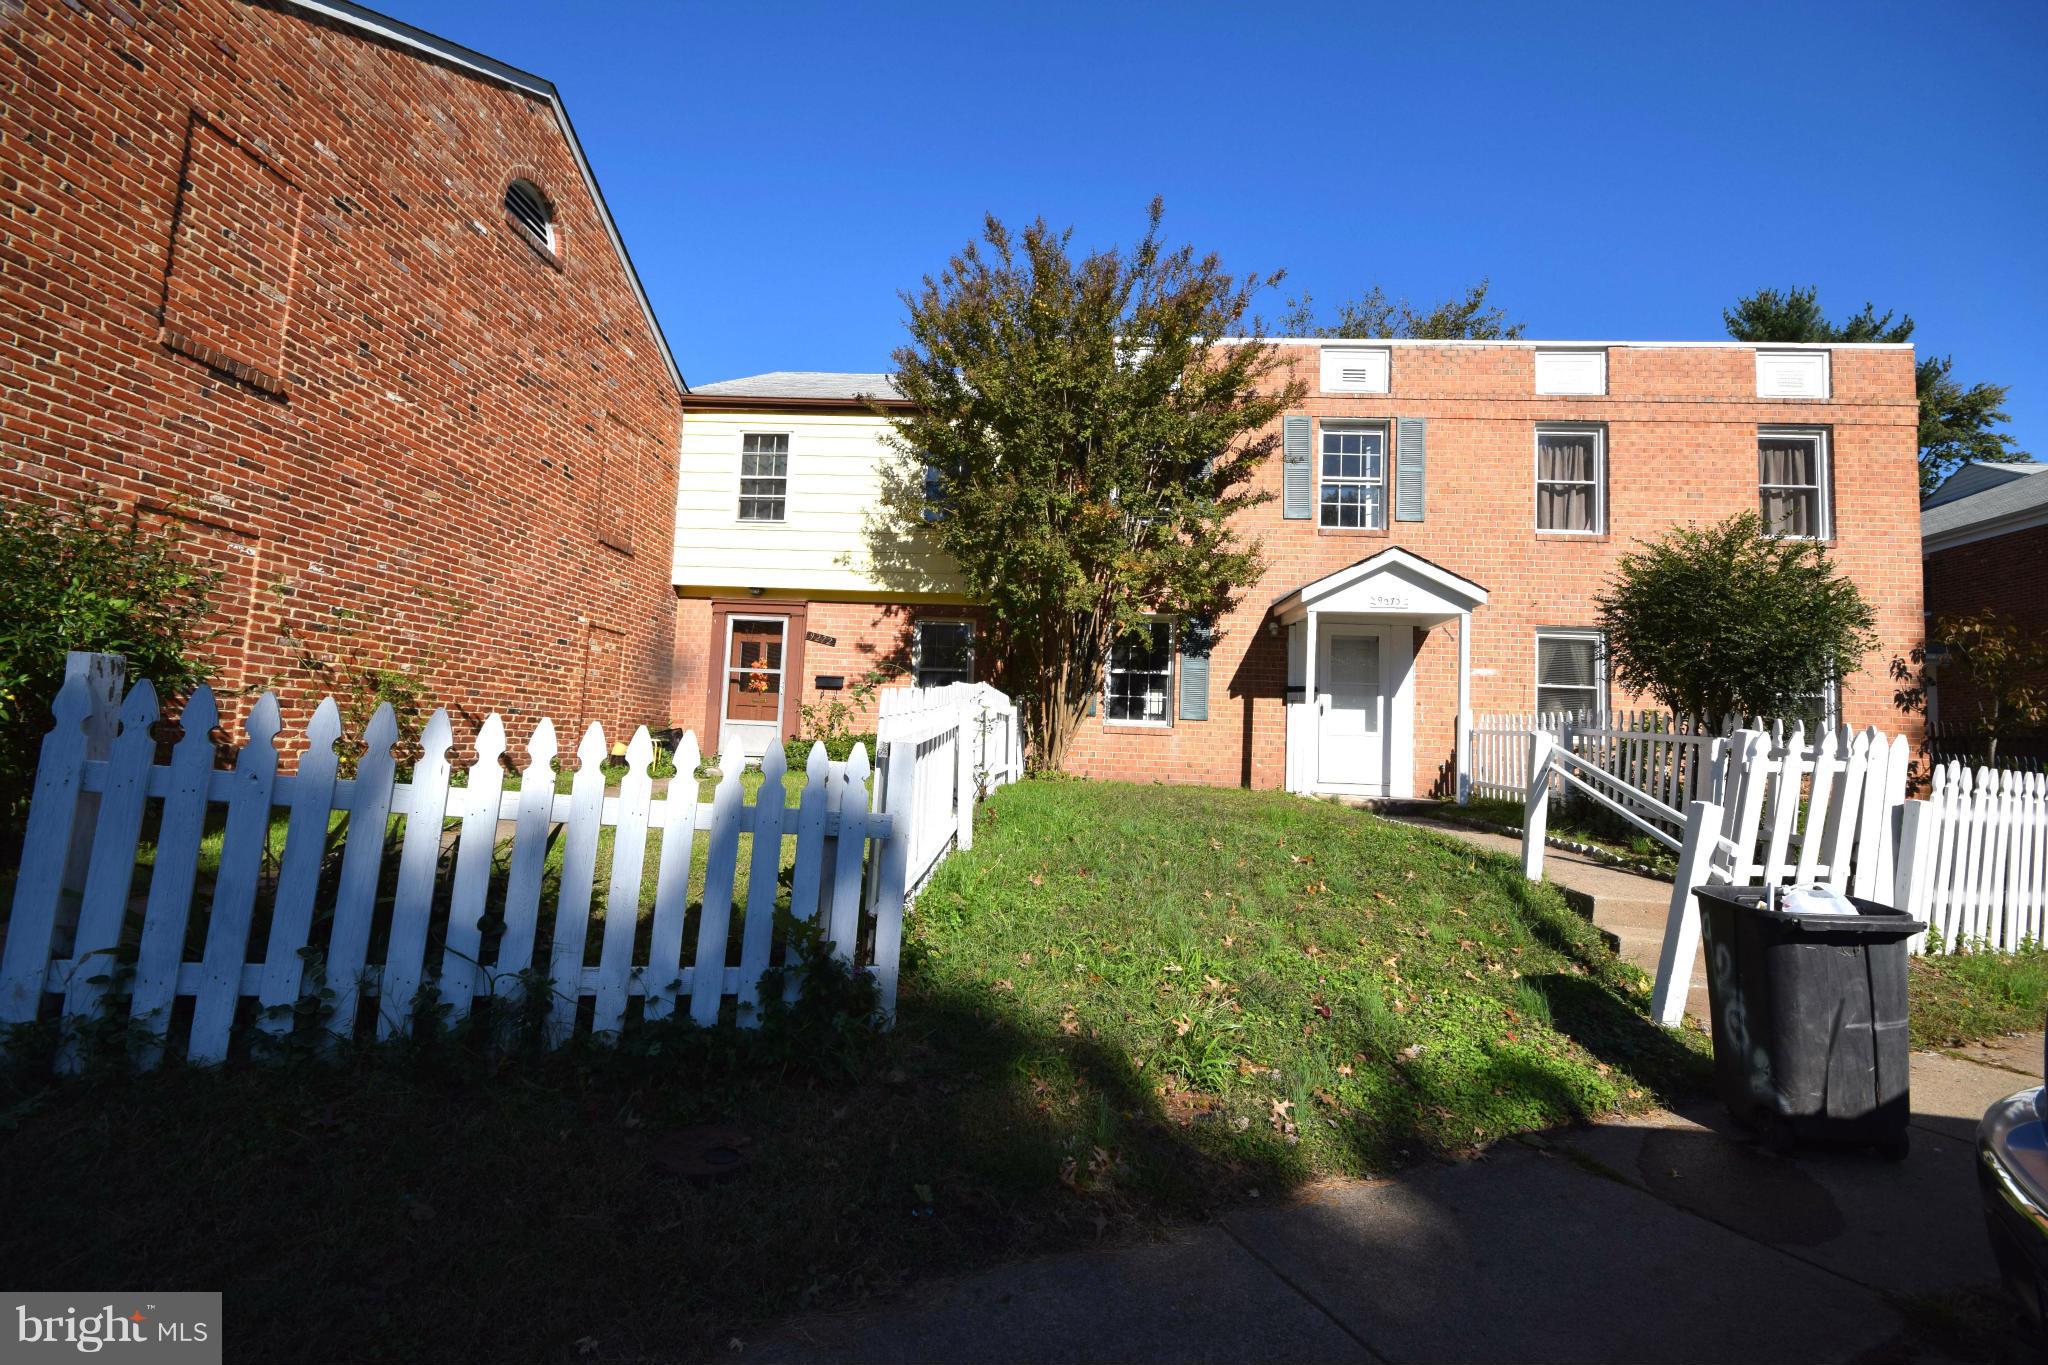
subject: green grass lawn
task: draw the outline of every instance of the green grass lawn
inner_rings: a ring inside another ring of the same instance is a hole
[[[1546,824],[1548,835],[1592,846],[1627,862],[1646,866],[1669,878],[1676,870],[1676,855],[1666,846],[1589,801],[1552,798]],[[1520,802],[1494,798],[1475,798],[1465,806],[1444,803],[1445,818],[1462,819],[1520,830],[1525,821],[1525,806]]]
[[[1276,794],[1051,781],[1005,787],[982,809],[975,849],[947,861],[910,916],[898,1029],[875,1037],[835,1020],[748,1036],[670,1030],[615,1053],[580,1045],[551,1056],[483,1057],[458,1044],[364,1052],[339,1064],[94,1077],[58,1086],[16,1075],[0,1102],[0,1273],[21,1281],[175,1284],[224,1288],[239,1357],[670,1359],[725,1351],[763,1321],[801,1308],[854,1306],[930,1273],[1151,1232],[1324,1175],[1378,1173],[1522,1131],[1696,1094],[1705,1076],[1704,1040],[1649,1025],[1641,974],[1619,964],[1552,888],[1524,883],[1512,862],[1361,813]],[[703,1124],[730,1130],[749,1162],[729,1183],[698,1185],[674,1172],[674,1159]]]
[[[2048,951],[2035,945],[2015,954],[1979,953],[1923,956],[1912,961],[1909,988],[1911,998],[1910,1031],[1915,1047],[1951,1047],[2010,1033],[2040,1031],[2048,1004]]]

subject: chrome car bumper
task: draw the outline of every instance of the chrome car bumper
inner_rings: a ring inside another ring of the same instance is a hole
[[[2039,1325],[2048,1309],[2048,1124],[2043,1121],[2044,1092],[2038,1088],[2021,1091],[1990,1106],[1978,1129],[1978,1168],[1987,1220],[2000,1268],[2009,1288]]]

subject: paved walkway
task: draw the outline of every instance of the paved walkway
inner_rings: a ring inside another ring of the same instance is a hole
[[[1027,1261],[912,1289],[897,1306],[860,1315],[794,1319],[744,1346],[744,1359],[783,1361],[1190,1361],[1296,1358],[1323,1361],[1940,1361],[1954,1358],[1903,1307],[1996,1283],[1974,1176],[1973,1128],[1990,1101],[2041,1080],[2042,1037],[2034,1034],[1953,1056],[1916,1052],[1912,1061],[1913,1151],[1896,1164],[1861,1151],[1772,1157],[1731,1126],[1717,1104],[1506,1141],[1476,1161],[1424,1166],[1385,1180],[1317,1184],[1280,1206],[1241,1209],[1155,1244]],[[1549,875],[1595,901],[1594,915],[1639,962],[1649,922],[1660,933],[1668,886],[1550,851]],[[1498,837],[1459,831],[1477,844]]]

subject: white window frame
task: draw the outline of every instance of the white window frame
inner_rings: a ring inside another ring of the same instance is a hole
[[[1607,431],[1604,425],[1591,423],[1547,422],[1536,424],[1532,434],[1532,454],[1533,489],[1539,496],[1543,484],[1573,484],[1579,481],[1544,479],[1541,474],[1541,440],[1546,434],[1563,435],[1592,435],[1594,439],[1595,461],[1593,484],[1593,527],[1583,531],[1545,527],[1540,522],[1541,498],[1537,496],[1532,499],[1532,520],[1536,531],[1542,535],[1597,536],[1606,534]]]
[[[1166,630],[1166,668],[1163,676],[1165,697],[1164,716],[1160,719],[1115,717],[1111,713],[1111,679],[1116,672],[1115,651],[1122,638],[1112,641],[1105,663],[1100,709],[1104,725],[1129,727],[1172,728],[1175,715],[1175,674],[1178,640],[1178,626],[1174,618],[1167,616],[1152,616],[1147,618],[1148,625],[1154,628],[1164,626]],[[1144,676],[1158,676],[1148,671]]]
[[[1832,459],[1828,430],[1820,427],[1760,425],[1757,430],[1756,443],[1758,466],[1757,503],[1760,519],[1764,517],[1764,493],[1771,489],[1797,489],[1816,488],[1816,528],[1813,534],[1804,536],[1774,532],[1765,527],[1762,534],[1771,538],[1826,542],[1832,540],[1834,531],[1831,493]],[[1814,440],[1816,448],[1815,475],[1818,484],[1766,484],[1762,482],[1760,446],[1770,437]]]
[[[1842,679],[1837,676],[1831,678],[1818,694],[1809,694],[1800,700],[1817,697],[1821,704],[1820,731],[1807,734],[1809,742],[1816,741],[1826,734],[1834,732],[1841,725],[1841,697]]]
[[[1384,395],[1390,391],[1391,348],[1383,346],[1365,346],[1350,344],[1327,344],[1321,348],[1319,356],[1319,382],[1321,391],[1327,393],[1373,394]],[[1354,377],[1346,378],[1346,370],[1352,371]]]
[[[1604,632],[1590,628],[1568,627],[1539,627],[1535,630],[1532,663],[1532,701],[1536,715],[1557,714],[1543,710],[1541,695],[1543,690],[1541,658],[1543,641],[1556,639],[1587,640],[1593,643],[1594,681],[1591,688],[1594,694],[1592,713],[1604,723],[1608,714],[1607,708],[1609,679],[1607,670]]]
[[[1533,390],[1537,396],[1605,396],[1608,388],[1608,356],[1605,347],[1560,347],[1540,349],[1535,352]],[[1597,361],[1597,383],[1590,384],[1574,376],[1589,368],[1583,362]]]
[[[792,456],[793,437],[789,431],[751,430],[741,432],[735,517],[736,522],[743,525],[781,525],[787,523],[791,478],[789,473]],[[749,454],[771,454],[775,452],[749,452],[746,448],[748,438],[779,437],[782,441],[783,472],[780,478],[782,489],[780,496],[760,493],[749,495],[746,490],[749,479],[764,479],[778,477],[767,475],[747,475],[746,464]],[[782,516],[773,518],[745,516],[745,507],[748,502],[764,500],[771,498],[782,503]]]
[[[1313,505],[1315,526],[1320,530],[1357,531],[1386,531],[1388,522],[1389,506],[1393,492],[1390,463],[1392,442],[1391,423],[1384,420],[1331,419],[1317,421],[1313,445],[1315,477]],[[1333,481],[1324,473],[1324,438],[1331,434],[1342,435],[1376,433],[1380,439],[1380,474],[1378,479],[1337,476]],[[1380,490],[1378,519],[1370,524],[1350,528],[1323,521],[1323,494],[1325,486],[1337,486],[1367,487],[1378,486]]]
[[[970,683],[975,681],[975,651],[978,638],[978,625],[971,617],[921,616],[913,621],[912,656],[913,684],[920,688],[932,685],[926,682],[924,674],[924,630],[927,625],[939,624],[965,626],[967,636],[966,678],[959,680]]]

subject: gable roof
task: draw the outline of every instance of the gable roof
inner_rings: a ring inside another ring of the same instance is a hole
[[[689,391],[684,402],[685,411],[825,412],[872,415],[871,404],[897,410],[912,408],[888,373],[862,372],[776,371],[701,385]]]
[[[2048,478],[2033,477],[2048,470],[2048,464],[1988,466],[2003,477],[1973,474],[1961,494],[1943,500],[1938,493],[1922,506],[1921,527],[1925,554],[2048,524]],[[1986,466],[1974,461],[1949,479],[1950,483]]]
[[[442,37],[346,0],[281,0],[287,8],[352,28],[374,39],[434,59],[468,73],[520,91],[549,104],[606,233],[620,261],[678,394],[688,393],[672,351],[555,86],[547,80]]]
[[[1453,572],[1418,554],[1398,546],[1390,547],[1303,585],[1274,600],[1268,612],[1282,617],[1296,607],[1305,607],[1364,580],[1394,568],[1402,568],[1468,609],[1485,604],[1489,598],[1488,590],[1475,582]]]
[[[865,372],[776,371],[702,385],[693,390],[694,394],[851,400],[856,398],[901,399],[902,395],[890,374]]]
[[[1922,499],[1921,506],[1923,511],[2047,469],[2045,465],[1971,460],[1956,469],[1935,491]]]

